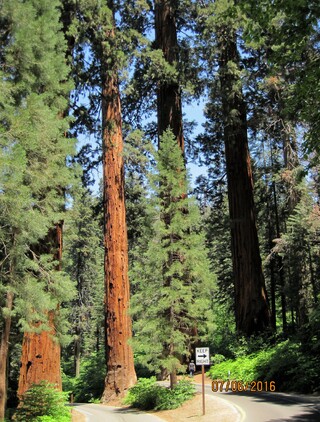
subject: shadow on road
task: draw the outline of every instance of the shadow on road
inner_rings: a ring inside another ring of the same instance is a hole
[[[249,392],[224,392],[223,395],[230,396],[234,395],[235,396],[250,397],[252,401],[256,402],[260,402],[271,403],[288,407],[298,405],[303,409],[302,412],[297,415],[288,418],[276,419],[269,419],[265,421],[270,422],[320,422],[320,397],[312,396],[307,396],[292,394],[281,393],[255,392]]]
[[[281,419],[271,419],[266,422],[319,422],[320,418],[320,414],[319,410],[313,409],[314,410],[309,409],[311,410],[302,413],[298,415],[292,417]]]

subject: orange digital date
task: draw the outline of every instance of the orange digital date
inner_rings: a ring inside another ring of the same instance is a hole
[[[233,380],[222,381],[224,380],[212,380],[212,391],[215,392],[229,391],[236,392],[244,392],[248,391],[253,392],[275,392],[276,390],[275,381],[255,381],[245,382]]]

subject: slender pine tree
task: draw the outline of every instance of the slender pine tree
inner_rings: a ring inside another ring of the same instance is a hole
[[[136,292],[133,298],[132,311],[135,321],[134,328],[135,336],[134,341],[135,349],[142,363],[158,372],[164,369],[170,374],[172,386],[183,361],[190,356],[190,349],[195,340],[194,328],[205,324],[210,302],[211,286],[215,276],[209,274],[208,262],[201,225],[199,211],[194,199],[185,195],[188,190],[188,184],[182,154],[171,130],[166,130],[161,139],[161,147],[157,155],[157,163],[154,173],[150,176],[153,193],[151,198],[153,221],[153,237],[149,239],[147,249],[141,252],[140,259],[133,264],[132,275],[135,284]]]

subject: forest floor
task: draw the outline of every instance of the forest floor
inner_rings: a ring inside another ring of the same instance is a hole
[[[145,412],[157,416],[163,420],[169,422],[184,422],[190,420],[193,422],[212,422],[213,415],[215,422],[235,422],[240,420],[240,415],[237,410],[223,399],[206,395],[206,415],[202,416],[202,397],[201,393],[197,393],[194,398],[184,403],[181,407],[171,410]],[[74,409],[72,409],[72,422],[85,422],[85,417]],[[196,374],[193,378],[193,382],[200,384],[202,382],[201,378],[201,374]],[[211,382],[210,378],[205,377],[205,384],[209,385]]]

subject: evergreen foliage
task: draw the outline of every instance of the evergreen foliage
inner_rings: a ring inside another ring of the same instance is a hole
[[[67,192],[73,182],[73,169],[69,162],[74,152],[75,141],[65,138],[70,119],[66,115],[69,94],[72,87],[72,81],[68,80],[69,69],[65,61],[66,44],[61,30],[59,1],[42,0],[38,2],[29,0],[24,2],[14,1],[1,3],[1,21],[8,23],[2,38],[0,80],[1,87],[0,102],[0,269],[1,278],[0,295],[1,315],[0,321],[1,333],[1,379],[6,367],[11,319],[15,317],[22,331],[48,330],[48,312],[55,310],[55,327],[60,343],[68,341],[65,310],[58,307],[62,302],[70,300],[74,292],[72,283],[66,273],[56,271],[59,264],[56,260],[57,248],[50,236],[56,225],[63,221]],[[5,391],[1,391],[1,418],[5,402]]]
[[[43,320],[41,313],[45,310],[56,309],[57,303],[70,299],[73,293],[72,285],[66,275],[55,271],[56,264],[51,255],[39,254],[37,244],[45,241],[45,237],[54,224],[63,219],[63,209],[65,205],[65,191],[72,183],[72,168],[67,165],[67,160],[74,152],[74,142],[65,138],[69,119],[61,117],[67,105],[67,98],[72,85],[67,81],[68,69],[65,63],[65,45],[59,21],[58,2],[40,1],[42,2],[5,2],[3,12],[12,21],[10,41],[5,49],[5,57],[6,65],[1,75],[2,93],[6,94],[1,99],[1,120],[0,183],[1,255],[2,289],[13,291],[17,296],[15,311],[21,316],[20,322],[23,329],[30,328],[34,320]]]
[[[24,422],[49,422],[53,421],[66,422],[71,421],[71,413],[70,408],[66,407],[65,404],[67,398],[65,393],[57,391],[53,386],[46,382],[41,383],[33,386],[24,394],[21,406],[18,408],[13,420]]]
[[[188,188],[182,154],[169,129],[162,138],[155,171],[151,176],[152,190],[150,202],[152,206],[153,234],[149,240],[147,248],[141,249],[140,257],[134,263],[131,273],[131,277],[135,290],[131,309],[134,320],[134,345],[138,359],[145,365],[157,371],[164,368],[170,373],[180,368],[181,362],[190,356],[191,346],[196,339],[193,333],[198,326],[201,335],[200,322],[204,330],[210,307],[210,299],[214,277],[210,277],[203,235],[201,231],[201,221],[197,206],[192,198],[187,196]]]
[[[89,355],[83,358],[83,359],[79,376],[75,378],[65,376],[63,382],[63,390],[68,392],[69,394],[73,393],[75,402],[93,402],[100,399],[102,395],[104,386],[105,371],[101,369],[105,367],[105,358],[104,351],[100,350],[99,352],[93,352]]]

